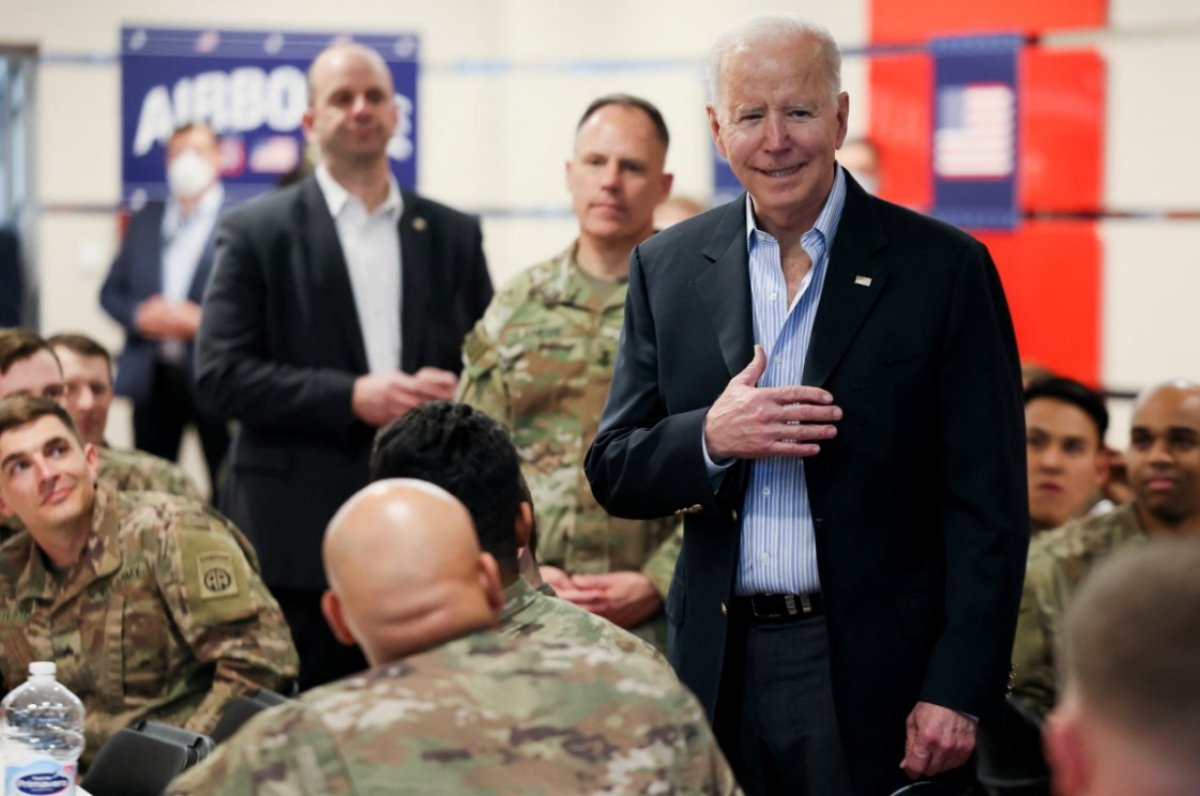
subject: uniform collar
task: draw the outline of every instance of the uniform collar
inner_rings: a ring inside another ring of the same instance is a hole
[[[30,599],[48,602],[65,602],[81,592],[90,584],[117,571],[121,567],[122,558],[116,542],[119,527],[115,491],[107,486],[97,484],[92,516],[92,532],[78,560],[60,579],[46,567],[45,557],[29,534],[26,563],[16,584],[17,600]]]
[[[583,306],[587,304],[588,283],[594,278],[584,272],[578,262],[579,239],[577,237],[554,261],[552,278],[534,289],[534,294],[547,307],[565,304],[575,306]],[[624,294],[614,290],[614,294],[609,300],[624,307]],[[616,280],[615,284],[623,284],[627,282],[627,278]]]
[[[516,616],[541,597],[539,591],[530,585],[524,578],[518,577],[516,581],[503,590],[504,604],[500,613],[500,620],[502,624],[507,624],[513,621]]]

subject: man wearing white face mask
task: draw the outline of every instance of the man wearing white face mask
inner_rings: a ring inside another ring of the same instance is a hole
[[[134,403],[134,443],[140,449],[174,461],[186,426],[194,423],[199,434],[211,483],[216,491],[217,473],[230,442],[226,423],[198,411],[192,393],[192,346],[201,318],[200,303],[213,261],[215,226],[224,201],[224,190],[219,180],[220,158],[216,133],[204,124],[188,124],[176,129],[166,146],[168,201],[150,202],[131,218],[127,233],[99,296],[102,306],[127,332],[126,345],[118,358],[115,393],[128,396]]]

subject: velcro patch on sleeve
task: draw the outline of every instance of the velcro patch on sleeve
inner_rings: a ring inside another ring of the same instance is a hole
[[[203,600],[230,597],[239,595],[240,587],[232,555],[224,552],[207,552],[197,555],[196,562],[199,579],[199,598]]]

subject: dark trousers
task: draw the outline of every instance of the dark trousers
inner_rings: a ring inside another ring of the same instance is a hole
[[[145,405],[135,406],[133,414],[134,444],[138,449],[172,461],[177,460],[183,434],[188,424],[194,424],[198,433],[212,489],[212,501],[215,506],[219,495],[221,470],[230,442],[228,423],[201,412],[196,406],[187,373],[181,366],[161,362],[156,365],[151,400]]]
[[[824,616],[781,622],[754,619],[731,609],[725,659],[714,722],[714,732],[738,780],[748,796],[848,796],[853,793],[835,714],[830,680],[829,647]]]
[[[300,660],[299,687],[301,691],[364,671],[368,668],[367,661],[357,646],[341,644],[333,634],[320,609],[321,591],[315,591],[272,587],[271,592],[279,603],[291,630]]]

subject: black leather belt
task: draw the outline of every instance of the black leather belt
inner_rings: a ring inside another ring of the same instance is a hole
[[[797,595],[789,594],[774,594],[743,596],[734,596],[731,602],[732,607],[738,614],[763,620],[784,621],[793,621],[806,619],[824,614],[824,606],[822,595],[818,592]]]

